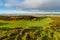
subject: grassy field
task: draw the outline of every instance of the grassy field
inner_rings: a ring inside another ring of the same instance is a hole
[[[0,19],[1,24],[0,22],[0,28],[10,28],[23,27],[37,27],[35,26],[39,27],[43,27],[47,25],[49,25],[49,22],[50,24],[53,20],[50,18],[43,18],[45,19],[41,19],[36,21],[25,20],[13,21],[1,21]]]
[[[0,40],[60,40],[60,29],[58,29],[60,26],[60,17],[55,17],[51,16],[53,17],[32,17],[34,18],[27,17],[29,18],[25,17],[20,19],[20,17],[17,21],[17,19],[13,17],[13,18],[14,19],[10,18],[12,20],[8,20],[8,17],[3,17],[1,18],[0,16]],[[4,18],[5,18],[5,19],[4,20]],[[7,19],[7,20],[6,21],[6,19]]]

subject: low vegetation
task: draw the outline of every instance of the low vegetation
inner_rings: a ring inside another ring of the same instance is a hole
[[[13,17],[9,16],[1,16],[0,19],[0,40],[60,40],[60,28],[58,31],[58,29],[60,26],[60,21],[57,20],[60,20],[60,17],[40,17],[26,16],[11,16]]]

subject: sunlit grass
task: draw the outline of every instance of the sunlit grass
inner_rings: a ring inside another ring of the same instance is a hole
[[[40,20],[35,21],[25,20],[13,21],[3,21],[3,24],[4,23],[8,23],[4,25],[4,24],[1,26],[0,27],[1,28],[10,28],[23,27],[27,27],[25,26],[30,27],[45,27],[43,26],[50,25],[48,24],[52,22],[52,19],[50,18],[45,18]]]

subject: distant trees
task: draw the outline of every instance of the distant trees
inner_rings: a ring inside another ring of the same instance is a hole
[[[0,16],[0,19],[9,21],[12,20],[33,20],[31,21],[35,20],[39,20],[43,18],[46,18],[44,17],[40,17],[28,16]]]

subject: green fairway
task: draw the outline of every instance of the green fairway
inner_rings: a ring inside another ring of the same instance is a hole
[[[43,27],[49,25],[50,22],[51,24],[52,20],[51,18],[45,18],[35,21],[25,20],[13,21],[4,21],[0,22],[3,24],[1,26],[0,24],[0,28],[10,28],[23,27]],[[4,23],[5,23],[5,24],[4,25]]]

